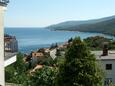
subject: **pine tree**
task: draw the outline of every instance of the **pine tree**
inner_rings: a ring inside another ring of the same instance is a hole
[[[67,51],[65,55],[65,59],[66,59],[63,65],[60,66],[59,70],[59,74],[57,75],[56,86],[102,86],[103,81],[102,70],[98,67],[96,59],[94,55],[92,54],[91,53],[84,42],[79,39],[81,38],[75,38],[70,46]]]

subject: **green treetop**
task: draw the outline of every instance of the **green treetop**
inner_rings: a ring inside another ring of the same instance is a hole
[[[88,49],[86,45],[83,41],[80,40],[80,38],[75,38],[72,43],[68,49],[66,53],[65,58],[66,59],[63,65],[60,66],[59,70],[59,74],[57,76],[56,86],[102,86],[103,81],[102,72],[100,68],[98,68],[96,59],[94,55],[92,54],[91,53]]]

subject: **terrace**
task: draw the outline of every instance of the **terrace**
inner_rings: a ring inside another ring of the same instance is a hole
[[[4,42],[4,47],[5,55],[4,53],[5,57],[4,59],[5,61],[4,67],[5,65],[5,67],[15,62],[16,60],[16,55],[18,51],[18,44],[16,39],[15,36],[4,35],[6,36],[4,36],[4,40],[5,44]]]

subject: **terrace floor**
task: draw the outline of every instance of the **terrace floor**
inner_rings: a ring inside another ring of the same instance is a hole
[[[4,60],[6,60],[16,55],[18,53],[16,52],[12,52],[14,53],[9,52],[5,52],[5,56]]]

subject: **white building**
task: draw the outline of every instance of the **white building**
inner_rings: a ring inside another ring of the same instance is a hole
[[[97,59],[100,63],[102,66],[103,71],[104,69],[105,75],[105,79],[104,86],[109,86],[109,83],[113,82],[111,83],[115,84],[115,51],[107,51],[106,53],[103,51],[92,51],[93,55],[94,53]],[[105,53],[105,55],[102,54]]]
[[[6,0],[0,0],[0,86],[5,86],[5,80],[4,76],[5,78],[4,72],[4,68],[12,63],[16,61],[16,53],[12,53],[8,52],[10,53],[5,53],[4,50],[4,13],[6,9],[7,3],[10,1]]]
[[[50,55],[53,60],[58,56],[56,56],[57,50],[58,49],[54,49],[50,50]]]

